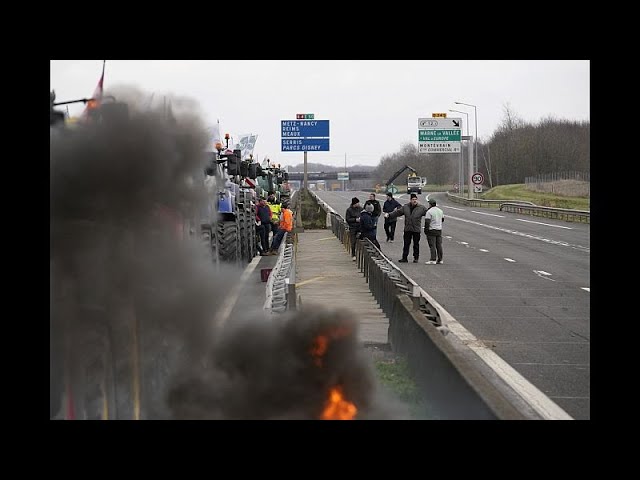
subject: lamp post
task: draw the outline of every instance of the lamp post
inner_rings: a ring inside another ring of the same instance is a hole
[[[466,112],[450,109],[448,110],[451,112],[461,113],[464,114],[467,118],[467,124],[466,122],[467,130],[467,136],[469,133],[469,122],[468,115],[470,115]]]
[[[345,170],[343,171],[347,172],[347,154],[345,151]],[[346,182],[347,181],[343,180],[343,191],[346,191]]]
[[[455,104],[459,104],[469,106],[474,108],[474,112],[475,120],[474,119],[475,127],[474,148],[474,169],[476,172],[478,167],[477,158],[477,109],[476,105],[464,103],[462,102],[454,102]]]
[[[464,167],[463,152],[461,148],[459,167],[459,193],[464,196]],[[469,135],[469,122],[468,113],[466,112],[451,109],[448,111],[453,112],[465,114],[466,118],[467,136]]]

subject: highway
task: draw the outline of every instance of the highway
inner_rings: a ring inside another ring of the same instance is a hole
[[[429,250],[425,235],[421,234],[419,263],[412,263],[412,247],[409,253],[409,264],[400,264],[403,270],[438,302],[461,324],[575,419],[590,419],[590,225],[502,212],[496,209],[469,207],[448,201],[445,193],[419,194],[419,202],[426,205],[428,198],[435,198],[445,214],[443,233],[444,265],[424,265],[429,258]],[[352,197],[357,196],[363,204],[370,197],[368,192],[333,192],[321,191],[316,193],[343,217]],[[378,224],[378,239],[385,254],[395,262],[402,257],[403,216],[398,219],[394,243],[386,243],[382,216]],[[399,194],[395,196],[401,204],[408,203],[408,194]],[[383,204],[387,197],[383,193],[375,196]]]

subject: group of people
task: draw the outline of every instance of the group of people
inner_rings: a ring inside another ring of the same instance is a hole
[[[401,216],[405,217],[403,253],[399,263],[407,263],[411,242],[413,242],[413,263],[419,263],[419,248],[421,224],[421,218],[425,217],[424,231],[430,250],[430,260],[426,264],[443,264],[442,229],[444,218],[443,211],[438,207],[435,199],[430,199],[428,208],[418,203],[418,199],[415,193],[411,193],[409,203],[402,205],[394,198],[392,193],[387,193],[387,199],[381,208],[379,201],[375,199],[375,194],[371,193],[363,209],[357,196],[351,199],[351,206],[346,210],[345,219],[349,226],[351,245],[352,261],[356,260],[355,250],[357,238],[367,238],[380,249],[380,245],[377,239],[377,227],[378,219],[382,213],[384,217],[384,228],[387,242],[394,242],[397,218]]]
[[[256,225],[256,232],[260,240],[259,244],[260,256],[276,255],[285,233],[293,231],[293,214],[289,207],[289,201],[285,199],[280,204],[276,200],[275,193],[270,192],[266,200],[262,197],[257,204],[255,221]],[[269,243],[269,231],[273,232],[270,246]]]

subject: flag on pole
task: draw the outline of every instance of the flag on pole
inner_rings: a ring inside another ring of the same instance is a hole
[[[103,86],[106,60],[103,60],[103,67],[101,76],[91,98],[93,98],[87,104],[81,116],[82,119],[87,119],[89,116],[89,112],[94,109],[99,107],[103,96]]]
[[[250,155],[253,153],[257,139],[257,135],[249,134],[241,134],[239,143],[236,146],[236,148],[240,149],[242,153],[241,156],[242,159],[246,159]]]
[[[216,149],[221,150],[223,147],[222,138],[220,132],[220,124],[219,119],[218,119],[216,124],[213,126],[212,139],[213,148]]]

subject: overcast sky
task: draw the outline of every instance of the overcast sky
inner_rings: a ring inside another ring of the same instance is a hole
[[[404,142],[418,143],[418,119],[442,112],[466,122],[466,116],[448,111],[452,109],[469,112],[470,135],[475,134],[474,107],[455,105],[456,101],[476,105],[478,121],[477,130],[480,139],[488,139],[502,121],[506,104],[525,121],[536,122],[546,117],[582,121],[590,121],[590,66],[588,60],[526,60],[456,60],[452,61],[410,60],[309,60],[202,61],[184,60],[107,60],[104,86],[106,90],[117,85],[132,85],[157,97],[168,94],[190,97],[199,103],[203,120],[212,125],[219,119],[222,132],[229,132],[234,139],[245,133],[258,134],[254,153],[261,162],[267,156],[278,164],[293,165],[303,161],[303,152],[281,152],[281,120],[295,120],[297,113],[313,113],[317,119],[330,121],[330,152],[309,152],[307,161],[335,165],[353,164],[378,165],[381,155],[395,153]],[[102,60],[52,60],[50,81],[59,102],[91,96],[101,74]],[[72,116],[79,114],[83,107],[79,104],[68,107]]]

